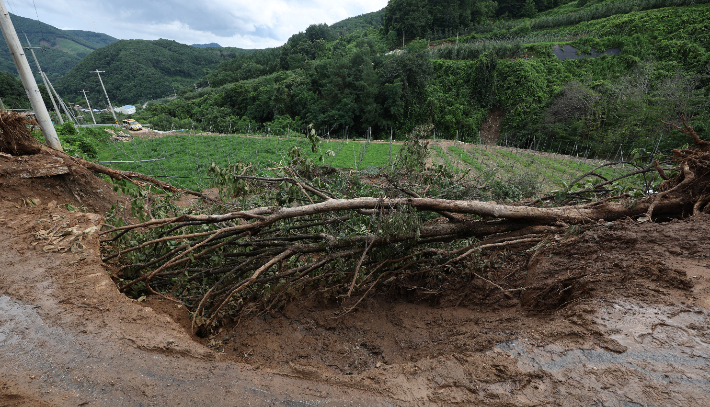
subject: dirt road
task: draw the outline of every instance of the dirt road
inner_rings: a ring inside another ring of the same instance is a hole
[[[0,204],[0,225],[2,232],[0,247],[0,356],[0,405],[37,405],[38,400],[57,406],[145,406],[326,405],[389,405],[386,399],[354,390],[307,382],[266,371],[256,371],[248,366],[228,361],[196,342],[169,318],[119,294],[100,262],[96,234],[82,236],[81,246],[63,253],[57,252],[35,236],[36,231],[58,226],[64,230],[77,226],[82,231],[101,224],[101,217],[44,205],[20,208],[3,200]]]

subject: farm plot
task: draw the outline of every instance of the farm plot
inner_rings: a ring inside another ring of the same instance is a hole
[[[496,146],[477,145],[461,143],[441,142],[433,145],[433,164],[442,165],[454,172],[480,178],[486,183],[494,180],[503,181],[518,181],[522,178],[534,183],[539,194],[548,194],[554,191],[560,191],[571,187],[570,183],[582,175],[594,170],[596,180],[606,182],[631,172],[633,165],[627,162],[600,168],[599,167],[610,162],[603,160],[596,160],[551,153]],[[613,184],[616,188],[622,191],[639,185],[639,179],[627,178]],[[649,183],[656,181],[657,175],[652,174]]]
[[[390,147],[389,143],[380,143],[361,141],[322,141],[313,153],[311,142],[303,138],[285,138],[232,135],[197,135],[167,135],[155,138],[136,138],[128,142],[113,142],[103,145],[98,159],[115,169],[135,171],[154,177],[163,179],[179,187],[198,189],[209,186],[210,176],[206,173],[213,162],[222,167],[239,162],[249,163],[263,175],[271,175],[270,169],[283,165],[289,158],[295,148],[299,149],[301,154],[317,165],[327,165],[339,168],[360,170],[370,168],[379,168],[390,163],[390,156],[393,160],[401,148],[401,144],[394,144]]]
[[[158,137],[137,137],[127,142],[111,142],[101,146],[99,160],[116,169],[134,171],[165,180],[182,188],[201,189],[209,187],[211,179],[207,171],[213,163],[223,167],[239,162],[248,163],[261,175],[273,175],[272,169],[284,165],[297,152],[315,164],[362,171],[372,174],[394,161],[402,148],[402,143],[394,143],[345,140],[323,140],[314,148],[306,138],[285,138],[241,135],[183,134]],[[605,161],[514,148],[461,143],[449,141],[430,141],[430,154],[429,165],[440,166],[455,176],[478,179],[481,186],[496,182],[530,184],[528,197],[537,197],[568,189],[572,181],[602,165]],[[630,164],[620,164],[597,169],[593,179],[605,182],[630,172]],[[640,180],[627,178],[612,185],[621,192],[639,185]]]

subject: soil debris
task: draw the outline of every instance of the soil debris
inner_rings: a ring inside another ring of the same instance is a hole
[[[624,219],[594,224],[579,233],[530,248],[503,247],[472,258],[440,289],[432,292],[420,278],[412,275],[394,289],[375,293],[356,304],[357,298],[334,298],[317,291],[280,309],[238,319],[207,338],[193,336],[186,307],[156,295],[134,301],[119,293],[100,257],[97,232],[110,205],[121,199],[108,183],[66,161],[69,173],[26,178],[2,171],[5,155],[0,160],[0,351],[0,406],[154,405],[385,405],[389,406],[468,405],[495,406],[572,405],[646,405],[669,406],[710,405],[710,217],[701,210],[687,218],[658,223]],[[505,293],[499,287],[522,287]],[[68,208],[84,205],[86,213]]]

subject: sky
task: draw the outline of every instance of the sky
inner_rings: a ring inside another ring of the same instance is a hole
[[[141,39],[152,40],[163,38],[186,44],[218,43],[222,46],[245,48],[263,48],[281,46],[292,35],[307,28],[311,24],[326,23],[330,25],[349,17],[380,10],[387,5],[387,0],[354,0],[344,1],[322,0],[213,0],[206,2],[191,0],[111,0],[4,0],[6,6],[11,13],[27,18],[36,19],[58,28],[99,32],[121,39]]]

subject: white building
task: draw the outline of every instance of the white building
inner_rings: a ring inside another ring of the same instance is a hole
[[[128,115],[133,114],[137,111],[136,110],[135,106],[130,105],[126,105],[121,107],[115,108],[114,109],[115,112],[124,114]]]

